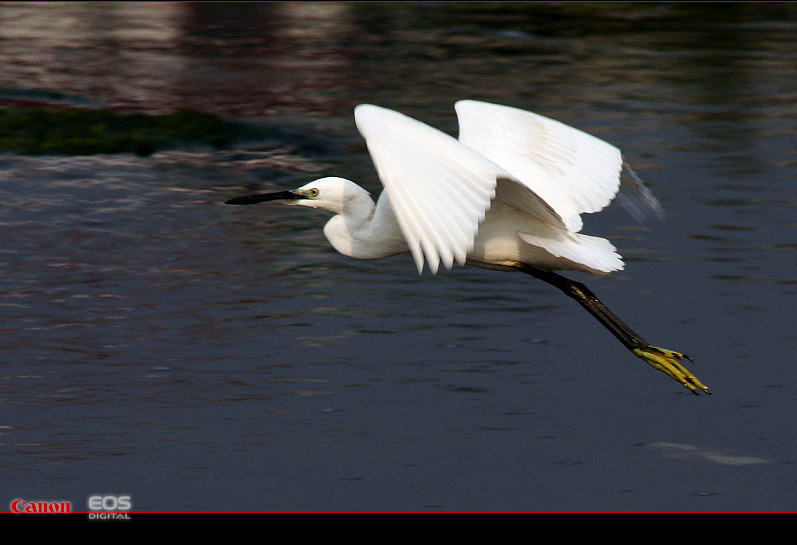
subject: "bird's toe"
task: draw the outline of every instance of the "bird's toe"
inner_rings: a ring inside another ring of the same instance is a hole
[[[682,353],[652,346],[647,346],[642,348],[638,348],[633,351],[636,355],[658,370],[663,372],[689,389],[692,393],[699,394],[698,389],[708,394],[711,394],[707,387],[684,366],[679,362],[686,360],[693,361],[690,357]]]

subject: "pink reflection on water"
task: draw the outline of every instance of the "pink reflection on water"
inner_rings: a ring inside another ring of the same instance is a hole
[[[331,3],[269,3],[239,4],[148,2],[116,3],[0,3],[0,63],[5,67],[0,76],[0,86],[10,89],[49,90],[100,101],[112,107],[153,111],[193,108],[233,117],[254,117],[289,111],[324,113],[338,107],[345,90],[346,59],[345,38],[350,31],[347,5]],[[12,97],[4,102],[19,105],[49,101],[45,98]]]

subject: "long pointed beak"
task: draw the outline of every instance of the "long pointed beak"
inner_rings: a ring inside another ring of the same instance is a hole
[[[233,198],[224,202],[225,204],[234,205],[246,205],[255,204],[268,201],[291,201],[300,200],[306,198],[304,195],[294,191],[281,191],[269,193],[257,194]]]

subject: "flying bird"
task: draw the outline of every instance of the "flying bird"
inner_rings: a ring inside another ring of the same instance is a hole
[[[459,125],[459,139],[398,112],[371,104],[358,105],[354,111],[356,125],[366,143],[384,189],[375,203],[368,192],[347,178],[323,177],[294,190],[256,194],[230,199],[226,204],[247,205],[270,201],[321,209],[334,214],[322,230],[331,244],[340,253],[358,259],[377,259],[410,251],[420,275],[425,266],[435,275],[442,266],[449,270],[455,263],[506,271],[520,271],[551,284],[579,303],[637,356],[695,393],[711,393],[681,362],[692,359],[682,353],[650,345],[610,311],[586,286],[556,272],[568,270],[604,274],[623,269],[623,260],[607,239],[582,234],[581,214],[601,211],[617,196],[622,176],[633,176],[617,148],[600,139],[555,120],[517,108],[465,99],[455,104]]]

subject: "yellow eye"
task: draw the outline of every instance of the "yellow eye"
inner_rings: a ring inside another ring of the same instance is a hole
[[[319,190],[316,188],[311,188],[307,191],[307,195],[312,198],[316,198],[319,194]]]

